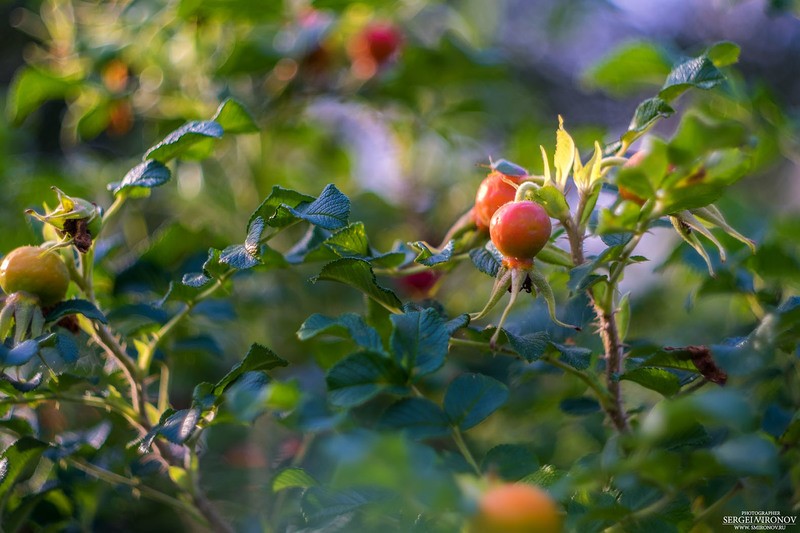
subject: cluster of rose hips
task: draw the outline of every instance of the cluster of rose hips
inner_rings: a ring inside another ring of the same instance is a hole
[[[534,267],[534,258],[547,244],[552,232],[550,217],[542,205],[528,198],[529,194],[539,186],[527,173],[507,174],[494,169],[480,184],[472,211],[472,220],[479,232],[488,232],[492,244],[502,254],[503,258],[489,301],[482,311],[471,315],[472,320],[484,318],[493,308],[505,292],[511,292],[511,297],[501,317],[490,343],[495,345],[503,325],[520,291],[525,290],[529,293],[533,289],[544,298],[553,321],[560,326],[576,329],[576,327],[562,322],[556,318],[553,292],[546,278]]]

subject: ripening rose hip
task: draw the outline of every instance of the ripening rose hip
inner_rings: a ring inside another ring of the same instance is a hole
[[[32,295],[38,298],[41,305],[52,305],[62,300],[66,294],[69,283],[69,273],[66,266],[58,253],[46,252],[41,248],[33,246],[23,246],[12,251],[0,262],[0,285],[5,293],[9,295],[21,291]]]
[[[473,213],[474,220],[477,226],[481,230],[485,230],[489,228],[492,217],[497,210],[503,205],[514,200],[516,192],[516,188],[504,180],[507,180],[519,184],[524,180],[520,177],[508,176],[496,171],[492,171],[481,183],[477,191]]]
[[[383,64],[388,60],[398,51],[402,44],[403,38],[398,28],[389,23],[373,23],[365,28],[357,38],[357,42],[354,46],[363,54],[367,54],[373,61],[379,65]]]
[[[527,200],[516,202],[509,202],[497,209],[491,220],[490,229],[490,236],[493,244],[504,255],[507,266],[512,267],[525,267],[531,264],[534,257],[548,242],[552,229],[550,219],[543,207],[537,203]]]
[[[563,516],[555,502],[543,489],[527,484],[518,483],[500,485],[488,490],[480,499],[478,513],[469,524],[468,533],[558,533],[562,531],[563,525]]]

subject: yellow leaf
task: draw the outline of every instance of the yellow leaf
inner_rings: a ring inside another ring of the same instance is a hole
[[[559,128],[556,135],[556,147],[554,159],[555,175],[556,186],[562,191],[564,190],[568,176],[572,168],[575,155],[575,144],[572,138],[563,127],[563,118],[559,115]]]
[[[591,188],[601,179],[602,161],[602,150],[599,143],[596,140],[594,144],[595,150],[592,159],[587,166],[591,168],[588,181],[588,187]]]
[[[542,153],[543,165],[544,181],[544,185],[555,185],[552,181],[550,170],[549,161],[544,147],[540,145],[541,155]]]
[[[588,166],[586,167],[583,166],[580,160],[580,155],[576,147],[574,151],[573,172],[573,178],[576,184],[579,189],[583,190],[588,183],[588,173],[590,169]]]

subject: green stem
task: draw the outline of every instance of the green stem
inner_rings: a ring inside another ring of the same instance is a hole
[[[96,304],[96,299],[93,284],[94,256],[94,243],[86,253],[81,255],[81,277],[83,281],[82,289],[88,300],[94,304]]]
[[[119,212],[124,204],[127,198],[125,194],[116,196],[114,200],[107,210],[106,209],[103,215],[102,225],[100,231],[94,237],[95,242],[99,237],[102,232],[108,225],[109,221],[115,217]]]
[[[96,322],[92,323],[94,328],[93,337],[95,341],[101,346],[108,356],[116,362],[125,376],[129,384],[132,404],[137,414],[143,415],[146,413],[145,406],[145,400],[142,387],[136,377],[137,369],[109,328],[104,324]]]
[[[462,434],[460,430],[457,426],[452,426],[452,433],[454,442],[462,455],[470,466],[474,469],[475,473],[479,476],[481,475],[481,470],[465,442]]]
[[[604,169],[616,166],[620,166],[626,164],[629,158],[618,156],[613,156],[611,157],[606,157],[601,160],[601,167]]]
[[[125,406],[112,404],[105,399],[100,397],[90,396],[82,396],[66,394],[38,394],[33,396],[19,397],[9,397],[0,399],[0,406],[5,405],[25,405],[48,401],[74,403],[96,408],[117,413],[128,421],[132,427],[133,427],[143,435],[148,431],[139,421],[137,413],[133,409],[129,409]]]
[[[628,515],[615,525],[604,530],[604,533],[623,533],[629,530],[628,526],[640,520],[651,516],[658,513],[670,504],[674,500],[675,495],[671,493],[667,493],[661,498],[650,505],[634,512]]]
[[[743,487],[741,481],[737,481],[735,485],[725,494],[719,499],[694,518],[693,525],[696,526],[706,521],[723,508]]]
[[[185,304],[185,306],[158,330],[153,335],[150,341],[145,348],[139,355],[139,359],[138,370],[141,375],[148,375],[155,352],[163,338],[170,334],[179,324],[186,317],[187,317],[194,307],[202,301],[212,295],[221,287],[230,275],[226,273],[222,275],[209,287]]]
[[[170,373],[169,366],[163,363],[160,365],[161,369],[159,380],[159,390],[157,407],[159,412],[162,413],[169,407],[169,389]]]
[[[459,451],[470,466],[474,469],[475,473],[479,476],[481,475],[481,471],[475,459],[467,446],[459,427],[454,425],[455,426],[451,426],[453,439]],[[415,385],[411,385],[412,392],[419,398],[425,398],[422,392]]]
[[[104,469],[90,463],[72,458],[68,458],[64,460],[71,466],[101,480],[113,485],[122,485],[130,487],[137,491],[143,496],[154,501],[168,505],[187,514],[199,523],[207,527],[210,525],[198,509],[191,505],[185,502],[145,485],[138,480],[129,478]]]

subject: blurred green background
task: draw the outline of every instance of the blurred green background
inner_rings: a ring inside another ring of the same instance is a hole
[[[708,279],[703,261],[668,231],[655,231],[642,246],[651,261],[633,268],[624,285],[634,292],[631,337],[647,337],[665,345],[683,345],[742,335],[754,318],[743,294],[754,287],[769,302],[797,292],[800,281],[800,200],[797,110],[800,103],[800,24],[791,2],[678,0],[660,1],[521,0],[381,1],[83,1],[0,1],[0,97],[6,112],[0,115],[0,251],[39,241],[39,229],[23,215],[23,209],[56,203],[50,185],[108,207],[112,198],[105,184],[120,180],[147,148],[186,120],[210,118],[221,100],[233,96],[250,109],[262,132],[224,140],[207,161],[176,161],[173,181],[146,200],[129,202],[116,230],[102,244],[102,271],[112,323],[123,332],[138,331],[137,305],[157,301],[182,274],[200,269],[208,248],[241,241],[251,212],[276,184],[314,195],[333,182],[353,200],[352,220],[364,220],[372,245],[387,251],[396,240],[439,242],[449,225],[469,208],[490,159],[506,158],[539,173],[539,144],[551,150],[559,113],[582,149],[619,137],[639,101],[657,90],[674,62],[720,40],[735,41],[743,50],[737,70],[724,90],[688,96],[706,113],[742,122],[753,135],[755,169],[720,206],[732,223],[762,244],[758,254],[735,253],[716,280]],[[202,304],[181,336],[161,353],[173,367],[173,405],[188,406],[194,384],[220,376],[254,342],[264,343],[294,364],[285,372],[305,390],[323,390],[322,371],[349,347],[329,341],[295,342],[296,328],[313,312],[335,315],[362,307],[360,295],[344,287],[306,281],[317,272],[315,265],[238,278],[232,297]],[[532,441],[540,455],[560,464],[600,442],[598,426],[564,422],[557,400],[570,394],[563,384],[554,386],[553,404],[536,413],[525,411],[526,397],[515,398],[505,416],[537,416],[537,435],[515,435],[525,427],[500,416],[480,428],[476,446],[488,449],[498,434]],[[237,483],[263,484],[267,467],[291,439],[273,421],[261,418],[255,429],[210,433],[207,463],[216,473],[221,498]],[[437,289],[453,314],[479,310],[491,284],[470,265],[461,265]],[[361,69],[353,43],[362,28],[374,22],[391,22],[403,36],[399,51],[383,64]],[[301,235],[300,230],[275,240],[274,247],[286,252]],[[511,327],[528,329],[539,315],[520,312]],[[660,123],[655,133],[668,136],[679,123],[677,116]],[[411,300],[420,296],[399,281],[383,280]],[[557,449],[546,434],[570,434]],[[563,291],[566,276],[555,280]]]

